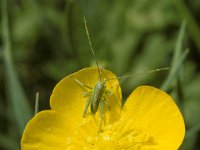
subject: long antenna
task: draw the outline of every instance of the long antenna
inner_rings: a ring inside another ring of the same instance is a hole
[[[98,69],[98,74],[99,72],[98,76],[99,74],[99,79],[101,82],[101,73],[98,63],[97,59],[96,59],[94,51],[92,45],[90,38],[89,31],[88,30],[87,23],[85,17],[84,18],[84,23],[87,37],[89,42],[90,48],[92,52],[94,58]]]
[[[133,77],[139,75],[144,75],[153,73],[161,71],[169,70],[171,68],[165,67],[164,68],[160,68],[152,70],[145,72],[138,73],[129,75],[126,75],[119,77],[112,78],[104,80],[104,82],[106,82],[112,80],[118,79],[125,78]]]

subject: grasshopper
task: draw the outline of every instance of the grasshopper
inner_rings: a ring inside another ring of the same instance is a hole
[[[77,79],[74,79],[76,83],[82,87],[85,92],[84,93],[84,97],[88,97],[85,108],[83,114],[83,118],[84,116],[85,118],[88,111],[89,106],[90,108],[91,112],[94,116],[95,115],[99,107],[100,111],[100,125],[99,132],[101,129],[103,119],[104,121],[105,113],[105,106],[106,108],[106,105],[109,110],[109,105],[107,99],[106,101],[106,96],[110,95],[111,93],[112,92],[107,89],[106,88],[106,84],[108,80],[102,80],[102,77],[100,68],[94,52],[90,38],[89,32],[87,26],[86,20],[84,16],[84,22],[85,28],[89,43],[91,51],[92,51],[93,57],[95,59],[96,67],[97,65],[98,75],[98,81],[95,85],[94,87],[89,87],[91,86],[86,85]],[[91,91],[88,91],[89,90]]]
[[[89,32],[87,27],[87,23],[85,17],[84,18],[84,22],[86,33],[89,43],[90,48],[94,59],[95,59],[96,66],[98,71],[98,80],[94,87],[89,87],[91,86],[86,85],[77,79],[74,79],[75,82],[82,87],[84,91],[84,95],[83,96],[88,98],[84,110],[82,117],[86,117],[88,110],[89,106],[91,111],[91,112],[94,116],[95,115],[99,107],[100,113],[100,123],[99,132],[101,131],[102,123],[102,122],[105,118],[105,107],[109,108],[108,109],[108,111],[110,107],[107,100],[106,101],[106,96],[108,96],[112,94],[111,89],[110,90],[106,89],[106,84],[108,81],[117,79],[130,77],[134,75],[128,75],[119,77],[117,77],[104,80],[103,81],[101,71],[97,60],[95,56],[95,52],[94,52],[90,38]],[[170,68],[159,68],[161,69],[157,69],[149,71],[145,73],[138,73],[137,75],[141,75],[155,72],[163,70],[167,70]],[[137,74],[133,74],[135,75]]]

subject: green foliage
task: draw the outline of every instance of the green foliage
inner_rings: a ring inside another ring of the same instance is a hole
[[[123,80],[121,82],[123,89],[124,100],[136,86],[143,84],[148,84],[162,88],[172,95],[178,104],[184,116],[187,127],[187,134],[182,149],[185,150],[197,150],[200,146],[198,143],[199,139],[200,121],[199,117],[200,109],[200,75],[199,71],[200,67],[199,63],[200,57],[200,37],[199,22],[196,21],[200,19],[199,13],[200,5],[198,0],[185,1],[183,0],[162,0],[140,0],[128,1],[112,0],[108,1],[92,0],[59,0],[39,1],[41,0],[3,0],[1,4],[2,18],[0,22],[1,31],[0,32],[0,118],[0,149],[20,149],[19,144],[21,133],[28,120],[34,113],[35,94],[38,90],[40,94],[40,109],[47,108],[49,104],[49,97],[56,82],[66,75],[85,67],[94,65],[94,60],[91,53],[85,32],[83,18],[85,16],[87,20],[93,46],[100,65],[113,71],[119,76],[126,74],[133,74],[163,67],[170,67],[169,72],[164,71]],[[38,112],[38,98],[36,101],[35,112]],[[8,1],[8,12],[6,5]],[[7,11],[9,16],[7,21]],[[181,25],[183,21],[187,22]]]

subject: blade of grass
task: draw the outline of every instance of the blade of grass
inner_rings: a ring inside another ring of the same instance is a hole
[[[179,58],[181,56],[183,41],[184,41],[184,37],[186,28],[186,22],[184,21],[181,26],[178,37],[175,48],[175,52],[173,58],[172,63],[171,65],[173,66]],[[180,103],[178,104],[182,111],[182,106],[183,108],[181,101],[183,101],[184,97],[183,87],[182,85],[183,81],[182,83],[183,79],[183,67],[180,67],[180,68],[177,75],[177,87],[176,85],[178,100],[177,98],[177,103]]]
[[[191,13],[189,9],[183,0],[172,0],[172,3],[174,3],[177,9],[177,10],[180,14],[180,15],[182,18],[183,19],[187,21],[190,32],[191,30],[191,35],[195,43],[198,48],[199,52],[200,50],[200,31],[199,26],[197,22]]]
[[[35,105],[35,109],[34,114],[37,114],[39,111],[39,92],[36,93]]]
[[[179,31],[179,32],[175,48],[173,57],[171,65],[169,74],[165,81],[163,83],[161,87],[161,89],[166,90],[164,91],[168,90],[171,84],[174,80],[177,74],[179,69],[187,55],[189,51],[189,50],[186,49],[181,55],[182,49],[182,45],[184,37],[185,30],[186,26],[186,24],[187,23],[183,22]]]
[[[171,66],[173,66],[179,58],[181,54],[182,49],[182,45],[184,38],[185,31],[186,27],[186,22],[184,21],[181,25],[181,27],[179,31],[178,37],[176,43],[175,50],[172,61]]]
[[[19,133],[22,133],[25,126],[27,122],[30,118],[32,115],[32,111],[30,105],[27,100],[26,96],[23,89],[21,85],[15,69],[14,66],[12,58],[11,49],[11,44],[9,26],[8,19],[7,0],[2,0],[2,26],[3,46],[3,58],[5,69],[6,83],[7,93],[7,97],[9,101],[8,106],[12,107],[13,115],[15,115],[16,123]]]
[[[186,57],[189,52],[189,51],[190,50],[186,49],[174,65],[172,66],[168,76],[164,82],[161,87],[162,90],[167,91],[169,88],[171,84],[174,80],[175,78],[176,80],[176,76],[182,64]]]

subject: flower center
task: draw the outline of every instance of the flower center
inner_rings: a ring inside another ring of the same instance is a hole
[[[154,138],[142,129],[135,126],[134,125],[132,120],[127,121],[121,120],[117,122],[116,123],[105,126],[104,127],[101,133],[96,132],[98,129],[98,125],[94,123],[89,122],[76,128],[74,135],[71,139],[73,139],[68,144],[73,147],[74,146],[77,148],[78,145],[86,150],[89,149],[101,150],[99,149],[108,150],[123,149],[144,150],[149,149],[147,150],[152,150],[156,149],[157,145],[157,144]]]

